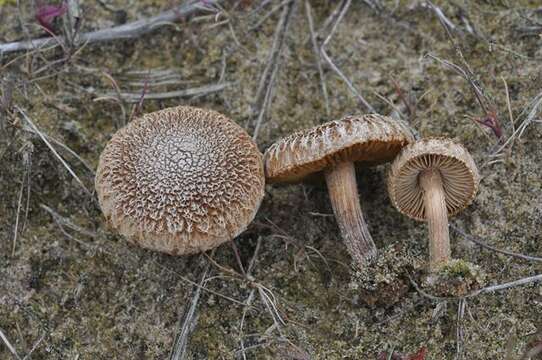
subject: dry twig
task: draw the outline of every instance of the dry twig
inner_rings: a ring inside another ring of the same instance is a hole
[[[528,127],[530,125],[534,122],[537,117],[541,112],[540,109],[542,106],[542,92],[535,97],[525,109],[520,116],[524,116],[524,120],[520,124],[513,133],[491,156],[492,159],[500,155],[503,150],[508,146],[512,144],[515,140],[521,138]],[[483,167],[487,165],[491,162],[491,158],[490,160],[481,166]]]
[[[92,194],[63,158],[59,154],[56,150],[51,144],[48,140],[46,136],[39,130],[27,114],[19,107],[15,105],[15,109],[20,113],[30,126],[34,132],[38,134],[41,139],[47,146],[52,153],[57,158],[70,174],[83,189],[91,198],[93,198]]]
[[[313,48],[316,58],[322,91],[324,98],[325,107],[327,116],[330,117],[330,107],[328,94],[321,60],[321,56],[318,43],[317,38],[315,31],[311,8],[309,0],[305,0],[305,6],[306,14],[308,21],[312,44]]]
[[[351,91],[356,97],[359,101],[368,111],[372,113],[376,112],[375,110],[359,92],[348,78],[337,66],[332,60],[326,51],[326,48],[329,44],[338,27],[338,26],[346,14],[348,10],[352,0],[345,0],[337,7],[342,9],[340,13],[329,34],[324,41],[320,49],[320,53],[333,70],[346,83],[348,87]]]
[[[463,322],[465,311],[466,305],[467,307],[466,299],[460,299],[458,303],[457,317],[456,330],[456,355],[455,359],[459,360],[464,358],[463,357],[464,330]]]
[[[466,233],[458,227],[452,224],[450,226],[453,230],[457,232],[466,239],[484,248],[495,252],[525,260],[532,261],[542,262],[542,258],[513,252],[508,250],[503,250],[490,245],[482,241],[477,237]]]
[[[73,40],[75,45],[104,42],[121,39],[133,39],[150,32],[162,26],[171,24],[181,18],[192,14],[199,10],[204,10],[210,6],[219,2],[219,0],[203,0],[199,1],[191,1],[187,4],[181,5],[152,17],[139,20],[115,27],[103,29],[81,34]],[[45,47],[52,45],[61,45],[69,40],[65,37],[58,37],[56,38],[49,37],[23,41],[0,44],[0,54],[19,51],[32,50]]]
[[[280,3],[268,11],[265,15],[261,16],[259,20],[253,26],[249,27],[248,31],[252,31],[256,30],[266,22],[270,17],[284,6],[293,1],[294,0],[285,0]]]
[[[256,118],[256,122],[253,134],[253,140],[257,139],[262,122],[272,101],[273,94],[272,93],[279,67],[280,61],[280,57],[285,41],[287,32],[292,16],[295,5],[295,2],[292,1],[283,6],[281,16],[276,27],[272,46],[266,66],[262,74],[256,94],[254,105],[254,110],[259,112]]]
[[[19,223],[22,206],[25,183],[27,188],[26,195],[26,204],[25,219],[21,231],[24,231],[25,226],[28,215],[30,199],[30,187],[31,179],[30,175],[31,169],[31,159],[33,151],[33,146],[31,142],[28,142],[24,144],[22,149],[23,153],[22,159],[24,170],[19,193],[16,214],[16,218],[14,228],[14,234],[12,248],[12,256],[15,256],[16,245],[19,232]]]
[[[481,294],[491,293],[508,289],[533,283],[542,282],[542,273],[534,276],[528,277],[505,283],[486,287],[476,290],[468,294],[458,297],[446,297],[436,296],[428,293],[421,289],[419,285],[409,276],[409,280],[416,290],[420,294],[429,299],[436,301],[443,301],[458,300],[470,298],[475,297]]]
[[[169,357],[170,360],[181,360],[186,358],[188,347],[188,337],[195,327],[197,306],[201,295],[201,291],[207,278],[207,276],[210,270],[210,262],[206,262],[204,269],[203,268],[201,279],[199,283],[200,286],[195,288],[190,304],[182,316],[181,323],[182,324]],[[212,257],[215,251],[211,255]]]
[[[20,356],[17,354],[16,350],[2,330],[0,328],[0,339],[11,353],[17,360],[21,360]]]
[[[144,97],[145,100],[152,100],[173,98],[186,97],[209,94],[221,91],[234,84],[230,82],[221,83],[208,85],[187,89],[166,92],[154,93],[146,93]],[[129,103],[140,103],[142,98],[142,93],[121,92],[119,93],[109,92],[107,93],[98,95],[97,99],[113,98],[117,96],[121,99]]]

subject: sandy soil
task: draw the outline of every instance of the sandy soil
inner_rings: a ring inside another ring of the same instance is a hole
[[[306,2],[256,2],[224,3],[224,9],[204,10],[138,38],[83,46],[64,44],[51,49],[5,54],[0,59],[0,359],[29,357],[39,359],[176,359],[182,349],[185,359],[372,359],[427,350],[425,359],[517,359],[540,343],[542,324],[542,286],[534,282],[464,299],[437,299],[429,297],[442,290],[425,284],[427,226],[404,217],[392,207],[384,184],[388,165],[358,170],[358,187],[370,230],[380,251],[380,260],[364,273],[353,271],[336,225],[325,187],[316,185],[268,186],[264,202],[251,227],[236,240],[243,266],[252,270],[249,278],[242,276],[230,245],[225,244],[209,256],[172,257],[135,247],[105,227],[93,190],[94,171],[101,151],[113,133],[134,115],[184,103],[222,111],[253,134],[264,99],[258,89],[271,57],[277,27],[285,31],[267,109],[256,139],[261,150],[293,131],[347,115],[368,112],[337,72],[321,58],[329,102],[324,99],[317,57],[312,44]],[[448,136],[466,145],[483,175],[475,202],[451,221],[452,254],[460,261],[439,276],[451,278],[460,294],[542,274],[542,166],[540,144],[542,140],[542,10],[539,1],[434,1],[435,9],[420,1],[353,1],[325,47],[329,57],[376,112],[402,118],[423,136]],[[81,1],[81,32],[115,26],[167,10],[171,1]],[[0,1],[0,43],[47,35],[35,19],[35,8],[25,2],[18,11],[14,1]],[[339,2],[310,1],[319,47],[331,31]],[[144,101],[135,106],[118,93],[132,93],[137,102],[144,90],[149,95],[218,84],[226,86],[217,92]],[[469,240],[470,235],[495,248],[535,257],[528,260],[486,249]],[[477,123],[494,113],[503,135],[499,140],[491,127]],[[60,16],[51,23],[52,30],[61,35],[66,29]],[[187,329],[186,343],[176,342],[184,324]],[[467,74],[467,79],[444,62],[454,63]],[[468,79],[480,88],[481,106]],[[449,36],[438,19],[449,23]],[[190,310],[194,298],[198,300],[192,317]]]

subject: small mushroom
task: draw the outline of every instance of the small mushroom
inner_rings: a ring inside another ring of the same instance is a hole
[[[191,107],[180,106],[146,114],[130,123],[115,134],[105,148],[100,157],[95,184],[100,205],[108,224],[130,241],[143,247],[175,255],[188,254],[207,250],[232,239],[245,230],[256,214],[264,194],[265,182],[262,155],[245,130],[219,112]]]
[[[278,141],[265,152],[264,159],[266,179],[272,183],[297,183],[312,174],[324,174],[334,213],[347,248],[357,265],[362,267],[376,256],[376,247],[369,232],[361,210],[356,181],[354,162],[358,162],[364,165],[375,165],[392,160],[406,144],[414,141],[413,133],[401,123],[391,118],[375,114],[350,116],[337,121],[332,121],[310,129],[300,131]]]
[[[434,271],[441,265],[447,263],[450,259],[450,247],[448,223],[448,217],[454,216],[470,204],[475,197],[479,181],[479,175],[475,164],[471,156],[463,146],[448,139],[440,138],[424,139],[405,147],[393,163],[388,178],[388,189],[392,203],[402,213],[421,222],[427,220],[429,229],[429,240],[430,270]]]

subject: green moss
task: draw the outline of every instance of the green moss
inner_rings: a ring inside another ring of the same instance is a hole
[[[425,285],[430,289],[434,291],[441,296],[463,296],[480,288],[485,284],[486,276],[480,267],[463,260],[451,260],[440,267],[425,278]]]

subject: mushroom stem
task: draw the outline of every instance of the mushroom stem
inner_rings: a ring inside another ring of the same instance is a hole
[[[445,195],[443,187],[441,172],[437,169],[430,168],[424,171],[420,174],[419,181],[421,186],[424,191],[424,202],[426,218],[428,222],[429,234],[430,271],[436,270],[438,266],[450,260],[450,247],[448,221],[448,214],[446,206]]]
[[[361,267],[365,265],[372,259],[376,257],[377,249],[369,232],[361,210],[357,187],[355,171],[354,166],[352,162],[342,162],[333,167],[328,169],[325,173],[326,181],[329,195],[337,222],[343,239],[350,254],[356,263]]]

